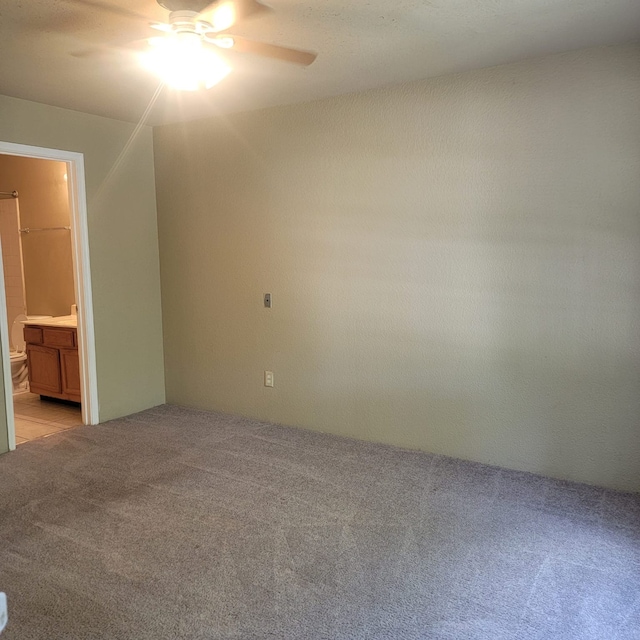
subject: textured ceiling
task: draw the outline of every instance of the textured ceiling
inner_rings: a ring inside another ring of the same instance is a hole
[[[228,55],[234,72],[217,87],[200,93],[176,93],[163,88],[146,117],[153,124],[302,101],[518,60],[525,58],[591,46],[625,42],[640,39],[640,0],[268,0],[275,12],[250,20],[232,30],[238,35],[318,51],[318,59],[308,69],[237,53]],[[70,0],[0,0],[0,93],[95,114],[137,122],[152,103],[158,82],[139,66],[133,53],[118,51],[90,57],[75,57],[69,54],[95,46],[124,43],[156,34],[145,24],[148,20],[166,20],[168,13],[151,0],[92,0],[97,3],[116,5],[143,14],[145,18],[126,18]]]

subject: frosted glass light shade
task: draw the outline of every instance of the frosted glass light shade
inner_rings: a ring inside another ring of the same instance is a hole
[[[193,91],[214,86],[227,76],[231,69],[223,61],[214,51],[203,45],[200,35],[193,33],[179,33],[174,35],[149,39],[149,50],[141,54],[141,63],[172,88],[179,90]]]

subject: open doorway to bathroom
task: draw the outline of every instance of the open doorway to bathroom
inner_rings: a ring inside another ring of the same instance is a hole
[[[84,424],[97,424],[97,392],[95,388],[95,365],[86,225],[82,155],[0,143],[0,236],[2,251],[2,281],[0,287],[0,331],[2,335],[4,384],[10,448]],[[82,198],[77,194],[81,186]]]
[[[67,168],[65,162],[0,154],[0,235],[4,276],[7,323],[9,330],[10,354],[16,444],[47,436],[82,424],[77,335],[77,307],[75,299]]]

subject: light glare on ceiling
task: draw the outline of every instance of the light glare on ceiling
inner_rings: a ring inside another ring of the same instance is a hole
[[[169,86],[178,90],[194,91],[203,88],[209,88],[220,82],[232,70],[213,51],[205,47],[199,34],[193,33],[179,33],[172,36],[150,39],[149,44],[151,49],[141,54],[141,63],[159,77]]]
[[[233,25],[236,20],[235,9],[232,2],[225,2],[225,3],[218,5],[214,13],[211,18],[211,22],[212,22],[216,31],[224,31]]]

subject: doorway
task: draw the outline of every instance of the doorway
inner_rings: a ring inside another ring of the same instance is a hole
[[[32,147],[0,142],[0,164],[18,169],[30,166],[29,181],[19,172],[13,175],[30,198],[24,197],[30,207],[27,221],[20,211],[20,189],[6,187],[9,176],[5,173],[0,201],[6,203],[11,199],[15,204],[15,232],[2,240],[2,259],[0,263],[0,312],[0,336],[9,447],[12,451],[17,444],[54,433],[79,424],[98,424],[98,410],[94,338],[83,156],[79,153]],[[35,199],[35,190],[47,188],[48,192]],[[11,224],[12,216],[5,205],[4,218]],[[37,184],[38,175],[46,184]],[[22,303],[24,315],[17,313]],[[19,299],[21,285],[24,299]]]

